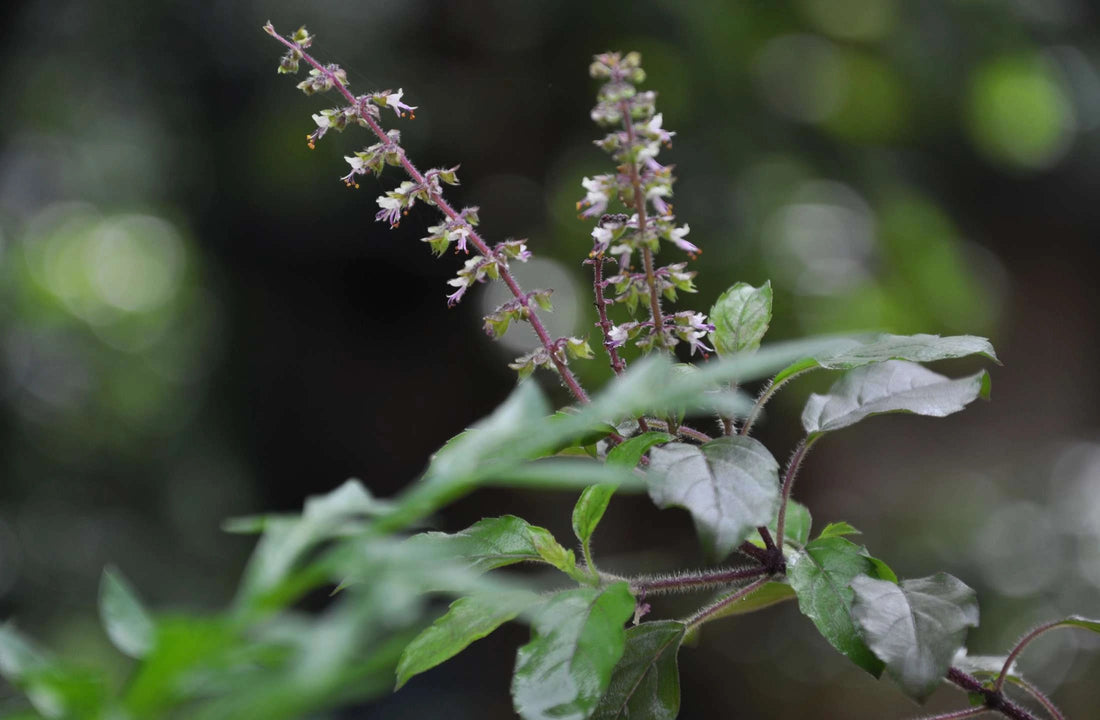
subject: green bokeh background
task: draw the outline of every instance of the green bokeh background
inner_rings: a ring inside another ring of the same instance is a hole
[[[975,652],[998,653],[1037,620],[1073,612],[1100,615],[1100,333],[1098,172],[1100,168],[1100,17],[1078,0],[830,0],[544,3],[515,0],[164,4],[109,1],[10,3],[1,11],[0,234],[0,612],[64,654],[126,674],[95,621],[95,589],[102,566],[116,563],[156,608],[215,608],[229,598],[252,541],[219,530],[224,517],[291,507],[353,475],[384,496],[417,475],[432,451],[503,398],[514,383],[504,364],[526,347],[494,345],[480,333],[479,306],[493,303],[490,288],[479,288],[455,311],[442,302],[457,259],[433,260],[417,238],[434,217],[422,207],[393,232],[373,221],[374,197],[399,179],[394,175],[344,189],[342,156],[370,141],[354,131],[326,137],[311,154],[303,140],[324,100],[304,97],[274,71],[281,49],[259,29],[269,17],[284,33],[308,23],[318,56],[345,65],[355,91],[403,87],[418,116],[400,125],[409,154],[423,167],[462,164],[455,203],[478,204],[488,238],[525,237],[541,262],[527,268],[527,286],[555,286],[558,332],[590,332],[589,224],[574,217],[581,177],[608,170],[588,117],[594,86],[584,71],[593,52],[639,49],[675,144],[661,158],[676,165],[676,212],[700,247],[698,293],[675,306],[703,310],[732,282],[772,280],[777,295],[772,339],[845,330],[982,334],[992,337],[1006,366],[994,370],[994,401],[944,421],[884,417],[815,449],[796,492],[819,523],[846,518],[903,577],[949,570],[980,591],[983,625],[970,636]],[[874,682],[832,651],[792,605],[716,626],[682,656],[684,717],[802,718],[907,717],[918,713],[888,682]],[[507,675],[526,630],[512,627],[372,707],[347,709],[340,717],[511,717]],[[700,562],[686,513],[656,511],[643,499],[616,499],[596,539],[602,566],[626,571],[671,569]],[[1073,718],[1094,714],[1100,653],[1094,638],[1068,632],[1036,643],[1022,664]],[[571,497],[483,491],[437,519],[451,531],[486,515],[516,512],[567,537]],[[827,378],[810,378],[783,392],[759,432],[779,457],[794,443],[801,400]],[[584,382],[596,386],[609,374],[599,361],[578,366]],[[945,689],[930,707],[957,708],[960,697]],[[669,602],[656,609],[671,616],[686,607]]]

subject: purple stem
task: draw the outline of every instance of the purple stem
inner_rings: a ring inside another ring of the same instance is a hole
[[[757,577],[768,572],[765,568],[758,566],[721,570],[686,573],[668,577],[643,577],[631,580],[630,584],[632,592],[654,593],[685,591],[691,589],[701,589],[729,583],[744,579]]]

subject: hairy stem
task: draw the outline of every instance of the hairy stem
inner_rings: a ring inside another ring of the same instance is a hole
[[[1013,663],[1025,647],[1032,641],[1044,633],[1057,627],[1063,624],[1061,620],[1045,623],[1031,630],[1020,639],[1007,657],[1000,673],[994,683],[994,690],[1001,690]]]
[[[604,336],[604,347],[609,356],[611,368],[617,375],[621,375],[625,369],[625,363],[622,359],[610,336],[612,327],[607,314],[607,301],[604,294],[603,273],[604,255],[600,253],[591,259],[594,275],[594,284],[595,304],[598,312],[599,320],[598,324]]]
[[[527,318],[543,346],[547,351],[563,382],[580,403],[589,403],[589,397],[573,373],[559,356],[549,335],[531,304],[511,273],[504,258],[495,253],[484,239],[471,227],[468,238],[482,256],[497,260],[500,276],[520,304],[528,310]],[[285,46],[298,52],[305,61],[316,70],[325,75],[342,96],[353,106],[363,111],[358,114],[382,142],[387,143],[391,140],[382,128],[362,107],[366,100],[361,103],[335,75],[332,71],[318,62],[298,44],[280,35],[271,28],[268,32]],[[424,176],[408,158],[402,147],[399,152],[401,165],[412,180],[421,185],[426,185]],[[460,220],[460,214],[438,193],[433,192],[429,195],[433,203],[451,220]]]
[[[1017,685],[1043,707],[1053,720],[1065,720],[1064,716],[1049,698],[1035,686],[1021,678],[1012,681]]]
[[[950,667],[946,676],[948,680],[967,692],[981,695],[985,701],[985,708],[997,712],[1013,720],[1039,720],[1033,713],[1011,701],[999,690],[992,690],[987,688],[976,678],[955,667]]]
[[[781,502],[777,517],[776,534],[781,544],[785,536],[785,521],[788,504],[795,479],[802,463],[809,450],[816,441],[816,437],[801,440],[788,464],[783,480],[781,490]]]
[[[632,593],[644,592],[648,594],[682,592],[705,589],[727,584],[740,580],[757,577],[768,572],[763,566],[750,566],[731,569],[681,573],[667,576],[642,576],[629,580]]]
[[[759,394],[753,406],[747,416],[743,426],[740,432],[741,435],[748,435],[762,410],[764,406],[777,391],[790,381],[799,376],[813,369],[812,367],[807,369],[793,373],[777,384],[774,379],[769,380]]]
[[[771,579],[769,573],[709,606],[702,608],[694,614],[682,621],[687,625],[689,631],[702,624],[719,612],[750,594],[767,583]]]

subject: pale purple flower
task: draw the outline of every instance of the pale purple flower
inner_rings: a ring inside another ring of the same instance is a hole
[[[410,119],[415,118],[414,110],[419,106],[409,106],[402,102],[403,89],[399,89],[397,92],[390,94],[384,96],[386,106],[392,109],[400,117],[405,117],[406,113]]]
[[[397,227],[401,219],[403,204],[402,200],[398,198],[387,196],[380,196],[377,200],[378,205],[382,208],[376,215],[376,221],[388,221],[391,227]]]
[[[701,252],[699,248],[689,241],[684,240],[684,236],[688,234],[690,230],[689,225],[686,224],[679,228],[673,228],[669,234],[669,240],[674,243],[677,247],[691,255],[693,258]]]

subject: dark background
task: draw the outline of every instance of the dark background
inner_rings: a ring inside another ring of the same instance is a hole
[[[1100,445],[1098,441],[1100,73],[1098,15],[1084,0],[789,0],[781,2],[404,2],[231,3],[45,2],[6,5],[0,26],[0,509],[0,611],[65,655],[127,673],[95,620],[95,587],[103,565],[117,564],[156,608],[218,608],[230,597],[252,541],[220,532],[223,518],[270,509],[287,510],[355,475],[379,495],[389,495],[420,473],[430,453],[505,397],[515,382],[505,363],[527,347],[491,344],[478,327],[490,288],[478,288],[452,311],[443,301],[459,258],[433,259],[418,239],[435,217],[421,206],[395,232],[374,221],[376,195],[400,181],[396,171],[345,190],[343,156],[371,142],[360,130],[328,135],[312,153],[303,141],[315,113],[336,100],[305,97],[274,71],[282,50],[259,29],[269,17],[282,33],[307,23],[319,58],[343,64],[356,92],[403,87],[417,119],[398,123],[409,155],[423,168],[461,163],[453,204],[478,204],[487,238],[525,237],[541,262],[526,268],[526,286],[555,286],[557,333],[591,332],[590,279],[582,266],[592,225],[574,217],[582,177],[609,169],[588,116],[595,86],[585,72],[593,52],[639,49],[675,144],[661,159],[676,164],[676,213],[701,248],[699,291],[674,307],[705,310],[732,281],[774,282],[777,304],[771,339],[855,329],[988,335],[1006,364],[993,370],[994,400],[944,421],[883,417],[821,444],[804,469],[796,494],[823,524],[844,518],[865,532],[861,540],[905,577],[951,571],[980,592],[983,625],[969,636],[975,653],[1001,653],[1031,623],[1072,612],[1096,616],[1100,605]],[[682,657],[684,718],[907,717],[920,712],[885,681],[876,682],[835,654],[791,604],[713,627]],[[527,630],[515,626],[372,708],[349,710],[345,717],[509,717],[508,671]],[[686,513],[655,511],[643,497],[615,501],[596,539],[601,566],[626,572],[667,570],[700,563]],[[1092,716],[1098,644],[1085,634],[1065,633],[1035,643],[1022,665],[1075,718]],[[454,531],[485,515],[515,512],[566,537],[572,496],[482,491],[437,518],[437,527]],[[759,433],[780,458],[796,442],[800,402],[829,378],[801,380],[779,396]],[[609,374],[599,359],[576,366],[589,388]],[[962,696],[944,689],[932,706],[960,707]],[[680,600],[655,607],[666,617],[690,611]],[[974,370],[977,362],[944,365],[950,375]]]

